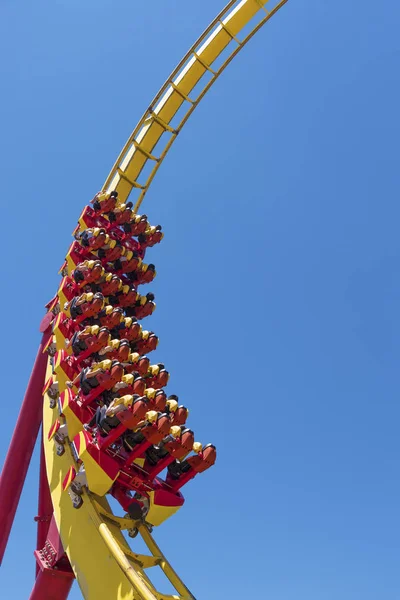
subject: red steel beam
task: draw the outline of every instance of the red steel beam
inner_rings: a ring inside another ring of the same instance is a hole
[[[34,518],[37,523],[37,540],[36,549],[41,550],[45,544],[53,512],[53,508],[50,491],[47,478],[45,458],[44,454],[43,439],[41,445],[40,465],[39,478],[38,510],[38,515]],[[40,565],[36,564],[36,577],[38,574]]]
[[[75,577],[68,571],[64,571],[60,569],[56,570],[49,568],[40,569],[40,570],[35,582],[35,584],[30,596],[29,600],[67,600],[71,588]]]
[[[47,354],[43,354],[43,349],[51,334],[50,319],[46,320],[47,314],[41,327],[43,334],[31,375],[19,415],[0,478],[0,564],[1,564],[21,494],[42,419],[42,391],[46,372]]]
[[[53,516],[48,526],[47,535],[42,548],[35,551],[35,555],[38,567],[38,572],[34,587],[31,593],[30,600],[67,600],[74,578],[74,574],[72,570],[68,559],[64,551],[56,524]]]

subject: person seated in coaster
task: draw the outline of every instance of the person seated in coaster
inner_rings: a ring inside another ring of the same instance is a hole
[[[172,426],[168,435],[164,437],[160,443],[147,449],[145,453],[146,459],[143,469],[149,473],[160,461],[169,456],[174,458],[177,460],[182,460],[192,451],[195,441],[193,431],[187,428],[184,426]]]
[[[114,306],[119,306],[125,308],[135,306],[137,301],[140,296],[136,290],[128,285],[124,285],[121,291],[116,294],[116,295],[109,298],[109,303]]]
[[[202,472],[211,467],[216,462],[216,449],[214,445],[208,444],[203,448],[201,444],[196,441],[193,445],[193,450],[195,454],[182,461],[176,460],[167,466],[168,471],[166,479],[166,483],[173,489],[176,491],[181,488],[184,484],[192,478],[198,473]]]
[[[154,279],[156,275],[155,264],[144,264],[143,262],[139,269],[133,272],[127,274],[128,279],[137,286],[138,285],[151,283]]]
[[[137,353],[130,353],[126,361],[123,362],[124,368],[126,373],[137,373],[142,376],[146,376],[148,372],[150,365],[150,361],[147,356],[141,356]]]
[[[107,435],[111,429],[117,427],[121,422],[116,415],[119,413],[129,410],[137,419],[137,424],[139,424],[145,417],[147,410],[147,404],[146,399],[135,394],[136,395],[126,395],[116,398],[107,406],[105,405],[97,407],[96,412],[89,423],[89,427],[97,426],[102,436],[103,435]]]
[[[115,207],[114,210],[108,212],[107,216],[111,224],[112,223],[121,226],[125,224],[130,222],[134,214],[132,209],[133,207],[133,202],[126,202],[128,203],[121,204]]]
[[[106,297],[114,296],[122,289],[123,283],[121,279],[116,275],[109,272],[104,275],[101,281],[97,283],[98,290]]]
[[[154,300],[155,297],[153,293],[149,293],[144,296],[139,296],[134,305],[127,308],[125,312],[127,316],[135,317],[139,320],[151,315],[154,311],[156,307]]]
[[[141,268],[142,260],[139,255],[137,251],[127,250],[125,254],[118,259],[114,261],[112,267],[116,274],[120,275],[124,274],[128,274],[132,273]]]
[[[75,297],[69,302],[65,303],[64,308],[64,313],[72,319],[81,322],[84,320],[97,316],[103,308],[105,304],[104,296],[100,293],[94,293],[90,292],[88,293],[84,293],[79,296]]]
[[[117,360],[122,363],[124,363],[129,360],[129,355],[131,354],[129,341],[125,339],[112,339],[107,346],[104,347],[99,353],[100,356],[108,359],[112,359]]]
[[[90,250],[95,251],[104,246],[108,244],[109,238],[104,228],[89,228],[82,231],[78,231],[75,235],[76,240],[85,248]]]
[[[171,456],[178,460],[183,460],[193,449],[195,442],[194,434],[192,430],[186,427],[186,425],[181,425],[183,426],[179,426],[179,433],[174,440],[170,440],[166,441],[164,445],[164,449],[168,451]],[[177,425],[172,427],[178,427]]]
[[[75,332],[71,339],[72,340],[66,340],[66,347],[72,346],[72,351],[75,357],[79,357],[84,352],[90,348],[93,354],[98,352],[105,346],[107,346],[110,336],[108,329],[104,327],[101,328],[97,325],[93,326],[86,326],[83,330]]]
[[[163,363],[158,363],[158,364],[150,366],[145,376],[145,380],[148,387],[152,387],[153,388],[158,389],[167,385],[169,378],[169,372],[165,368]]]
[[[117,326],[121,323],[124,317],[124,310],[120,307],[114,307],[108,304],[97,316],[96,321],[92,324],[98,324],[101,326],[107,327],[110,331],[114,331]]]
[[[131,374],[124,374],[121,379],[112,387],[111,392],[117,396],[128,394],[138,394],[139,396],[143,396],[146,388],[144,379],[137,373]]]
[[[185,424],[189,414],[189,410],[183,405],[178,405],[178,396],[174,395],[166,396],[165,391],[161,389],[157,390],[153,388],[146,388],[144,394],[148,401],[149,410],[150,409],[165,413],[170,417],[171,423],[175,426],[182,426]]]
[[[115,190],[110,193],[104,192],[98,192],[95,196],[91,202],[93,204],[93,208],[98,214],[102,214],[107,213],[115,209],[118,201],[118,194]]]
[[[152,226],[147,229],[146,232],[138,236],[138,241],[142,249],[153,246],[158,243],[160,243],[164,236],[162,232],[162,228],[159,224],[158,226]]]
[[[154,410],[167,414],[171,418],[171,422],[174,422],[174,418],[175,412],[179,409],[177,401],[173,399],[178,397],[173,395],[167,397],[164,390],[151,388],[146,388],[143,395],[147,398],[148,402],[149,409]],[[179,425],[184,423],[184,420],[183,423],[173,423]]]
[[[144,470],[149,471],[151,467],[156,466],[158,462],[164,458],[169,455],[169,449],[170,445],[175,443],[178,438],[178,441],[182,433],[180,426],[172,426],[167,436],[164,437],[158,445],[153,445],[148,448],[145,452],[146,459],[144,465]]]
[[[68,388],[79,387],[84,395],[88,395],[92,390],[100,385],[99,382],[98,375],[107,373],[107,369],[111,369],[111,361],[102,361],[104,362],[94,363],[92,366],[83,368],[74,380],[65,382]]]
[[[104,390],[110,390],[114,388],[117,383],[119,383],[124,375],[124,371],[123,367],[120,362],[115,360],[111,360],[111,368],[104,374],[98,376],[100,384]],[[107,362],[106,360],[101,362]]]
[[[145,232],[149,225],[146,215],[138,215],[132,212],[130,221],[122,224],[124,232],[132,236],[137,236]]]
[[[154,410],[158,412],[165,413],[169,414],[169,406],[167,406],[167,397],[163,389],[157,390],[153,388],[147,387],[144,392],[144,395],[148,401],[149,409]]]
[[[70,340],[66,338],[65,342],[66,348],[72,347],[72,352],[76,357],[83,352],[87,350],[86,339],[92,336],[91,330],[91,326],[87,326],[81,331],[75,332]]]
[[[141,450],[138,446],[146,441],[150,444],[158,444],[168,432],[170,428],[170,420],[168,415],[151,410],[146,413],[146,418],[144,422],[137,430],[125,432],[122,439],[125,449],[130,452],[136,449]]]
[[[122,435],[123,444],[124,448],[130,453],[137,445],[142,443],[145,439],[142,429],[155,422],[156,422],[159,413],[153,410],[146,412],[145,420],[141,426],[137,430],[133,431],[127,431]]]
[[[122,365],[117,361],[106,360],[94,363],[89,367],[83,368],[81,371],[73,381],[67,381],[67,386],[70,388],[79,386],[84,396],[87,395],[95,388],[99,386],[103,389],[108,390],[112,389],[122,378],[124,373]]]
[[[184,425],[186,422],[189,415],[189,411],[188,408],[183,405],[178,405],[173,412],[172,417],[172,421],[173,425]]]
[[[103,246],[97,250],[97,255],[100,259],[111,263],[117,260],[126,253],[126,249],[120,242],[113,239],[109,239],[108,243]]]
[[[131,347],[132,351],[137,352],[142,355],[149,353],[157,348],[159,338],[155,333],[146,330],[142,330],[140,338],[133,342],[132,341]]]
[[[138,322],[136,318],[129,317],[125,317],[121,322],[116,328],[111,331],[113,337],[117,337],[127,339],[131,343],[141,339],[142,331],[142,327]]]
[[[105,412],[107,418],[114,418],[119,413],[124,412],[128,408],[133,409],[129,411],[137,417],[137,425],[139,426],[145,420],[148,409],[148,403],[146,398],[137,394],[125,395],[114,399],[107,408]]]
[[[75,282],[79,287],[83,287],[85,285],[95,283],[101,280],[105,273],[105,271],[100,261],[90,260],[85,260],[77,265],[73,272],[72,271],[72,276]]]
[[[177,395],[173,394],[172,394],[167,397],[166,398],[166,403],[165,412],[170,415],[172,416],[172,420],[175,413],[178,409],[179,407],[178,402],[179,400]]]

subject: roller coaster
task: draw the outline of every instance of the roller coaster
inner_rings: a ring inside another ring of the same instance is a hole
[[[163,363],[151,364],[147,355],[158,346],[158,336],[140,323],[156,309],[153,293],[140,294],[139,286],[151,283],[157,273],[153,264],[144,262],[146,251],[163,240],[162,227],[150,225],[147,216],[138,212],[160,166],[185,123],[225,68],[261,27],[288,1],[236,0],[228,3],[184,56],[150,104],[124,146],[102,188],[82,211],[61,271],[62,280],[56,295],[46,306],[47,311],[40,326],[42,339],[0,479],[0,556],[2,560],[38,433],[42,425],[36,556],[36,579],[30,600],[66,599],[75,577],[85,599],[186,600],[195,599],[156,544],[151,532],[184,505],[182,489],[189,481],[215,464],[216,446],[198,442],[186,422],[189,411],[174,394],[167,395],[164,389],[170,377]],[[157,591],[147,570],[159,566],[177,592],[172,595]],[[126,540],[141,537],[148,550],[145,555],[134,551]],[[149,174],[145,180],[140,179],[145,167]],[[120,507],[114,512],[110,504]]]

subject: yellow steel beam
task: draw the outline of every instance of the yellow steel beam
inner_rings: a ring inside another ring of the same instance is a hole
[[[74,465],[74,458],[68,446],[63,456],[57,456],[54,441],[49,441],[47,434],[58,415],[57,409],[50,409],[47,396],[43,405],[43,436],[47,473],[54,510],[54,514],[64,548],[68,556],[84,597],[89,600],[112,598],[127,600],[136,600],[140,597],[135,595],[130,581],[121,576],[121,571],[97,529],[97,525],[93,521],[93,509],[89,496],[85,495],[82,507],[77,510],[73,508],[71,500],[67,493],[62,490],[62,482],[69,468]],[[116,540],[123,546],[128,547],[118,527],[110,524],[109,528]],[[112,512],[105,499],[97,498],[98,503],[103,505],[104,509]],[[52,374],[49,366],[46,379]]]

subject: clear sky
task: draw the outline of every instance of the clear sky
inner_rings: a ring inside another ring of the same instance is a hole
[[[149,253],[157,268],[155,316],[148,321],[162,340],[157,355],[172,372],[169,389],[191,408],[190,423],[199,440],[216,442],[219,452],[217,466],[187,485],[185,508],[155,533],[159,543],[198,599],[351,600],[400,600],[399,368],[400,337],[399,208],[400,7],[397,1],[354,0],[347,3],[290,1],[230,66],[189,121],[160,170],[144,206],[152,222],[164,225],[165,241]],[[45,303],[53,296],[59,280],[57,275],[79,213],[102,184],[126,138],[173,67],[223,4],[219,1],[67,0],[0,2],[0,25],[2,230],[2,332],[3,400],[0,464],[4,459],[39,341],[38,327]],[[25,600],[33,583],[38,460],[35,456],[0,575],[2,596]],[[76,585],[71,600],[82,597]]]

